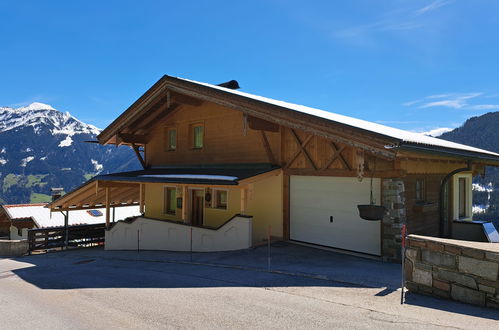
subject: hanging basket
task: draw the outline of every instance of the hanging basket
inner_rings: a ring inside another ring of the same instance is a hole
[[[365,220],[373,221],[382,220],[384,216],[385,211],[385,207],[380,205],[357,205],[359,212],[360,217]]]

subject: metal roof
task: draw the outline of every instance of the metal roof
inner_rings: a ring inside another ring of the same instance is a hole
[[[23,219],[31,218],[39,228],[64,226],[64,215],[60,212],[55,211],[51,213],[50,209],[45,207],[48,204],[14,204],[10,205],[2,205],[11,220]],[[74,210],[69,212],[69,225],[96,224],[105,223],[106,215],[106,209],[99,210],[102,212],[102,216],[94,216],[87,212],[95,209],[89,209],[87,210]],[[139,206],[125,206],[123,207],[118,207],[114,210],[115,214],[115,220],[121,220],[133,216],[140,215]],[[111,219],[112,217],[112,211],[111,209]]]
[[[281,168],[279,166],[267,164],[219,164],[217,165],[190,165],[170,167],[154,168],[142,170],[101,175],[94,177],[93,180],[104,181],[116,181],[166,183],[193,184],[224,185],[237,185],[239,181],[248,178]]]
[[[176,77],[166,76],[164,77],[171,78],[221,91],[227,93],[281,107],[289,110],[298,112],[328,120],[337,123],[371,132],[376,134],[395,139],[402,145],[411,145],[430,146],[449,149],[453,149],[493,156],[488,159],[499,160],[499,154],[494,152],[470,146],[428,136],[419,133],[411,132],[367,121],[327,111],[273,99],[219,86],[187,79]]]

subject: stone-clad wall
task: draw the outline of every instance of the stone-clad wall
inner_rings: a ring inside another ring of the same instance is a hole
[[[386,212],[382,222],[382,255],[384,260],[401,262],[401,230],[402,226],[406,221],[405,196],[405,188],[403,179],[394,178],[392,179],[384,179],[382,183],[382,205],[386,208]]]
[[[499,248],[496,244],[445,239],[414,235],[409,235],[407,242],[407,247],[405,255],[405,264],[406,286],[411,292],[434,295],[440,297],[477,305],[491,307],[499,309],[499,281],[498,277],[499,267]]]

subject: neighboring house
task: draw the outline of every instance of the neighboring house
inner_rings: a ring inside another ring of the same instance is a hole
[[[119,222],[112,226],[107,218],[106,249],[157,249],[207,251],[236,249],[258,244],[270,237],[308,243],[394,259],[400,258],[401,225],[406,223],[409,233],[446,237],[452,237],[457,221],[470,221],[472,216],[472,176],[483,173],[485,166],[499,166],[499,154],[324,111],[237,91],[238,83],[234,81],[218,86],[165,75],[97,137],[100,144],[131,145],[144,168],[140,171],[100,175],[50,204],[50,209],[66,211],[104,206],[108,208],[138,202],[145,215],[128,222]],[[382,221],[368,221],[360,218],[357,205],[372,202],[386,207]]]
[[[11,239],[27,239],[27,230],[35,228],[46,228],[63,227],[65,223],[64,215],[60,211],[52,212],[46,207],[47,203],[39,204],[22,204],[2,205],[0,209],[0,225]],[[92,209],[71,212],[71,214],[68,218],[68,225],[97,224],[105,223],[106,215],[106,210]],[[128,206],[111,210],[110,219],[115,221],[139,215],[139,206]]]

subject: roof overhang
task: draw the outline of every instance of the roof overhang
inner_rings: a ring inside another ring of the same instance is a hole
[[[193,100],[206,101],[240,111],[248,115],[290,128],[299,129],[309,133],[327,138],[380,155],[385,158],[393,159],[395,155],[392,151],[385,149],[385,145],[395,143],[400,141],[382,135],[349,126],[308,114],[291,110],[285,107],[249,98],[233,93],[233,90],[220,87],[215,89],[205,85],[182,79],[165,75],[157,82],[143,95],[114,121],[100,133],[97,137],[101,144],[131,144],[134,140],[139,141],[148,140],[141,134],[130,134],[128,127],[142,118],[148,123],[157,121],[146,117],[147,113],[157,113],[158,118],[163,118],[171,112],[177,111],[183,102],[194,103]]]
[[[54,211],[102,208],[106,206],[106,192],[107,188],[110,207],[120,207],[140,204],[141,198],[141,185],[149,183],[169,184],[208,187],[206,186],[228,187],[244,186],[271,176],[278,175],[281,171],[279,166],[267,164],[230,164],[226,165],[189,165],[178,167],[153,168],[139,171],[123,172],[97,176],[81,186],[47,205],[47,207]]]
[[[401,143],[398,145],[393,147],[395,150],[411,152],[439,156],[448,157],[461,159],[466,161],[470,160],[489,166],[499,166],[499,157],[494,157],[496,156],[481,153],[455,149],[441,147],[428,145],[409,143]]]
[[[99,184],[99,181],[92,179],[81,186],[66,194],[45,206],[53,211],[64,211],[101,208],[105,207],[106,203],[106,188]],[[137,205],[140,201],[140,188],[139,184],[133,183],[129,183],[125,185],[115,185],[111,187],[111,191],[109,203],[111,207],[119,207]]]
[[[179,109],[184,104],[202,104],[202,102],[209,102],[240,111],[247,115],[290,128],[297,129],[354,147],[388,159],[396,159],[396,149],[384,146],[396,145],[402,148],[419,148],[418,152],[431,152],[436,155],[456,157],[461,157],[461,151],[469,152],[466,156],[475,159],[482,159],[494,163],[499,160],[499,155],[488,151],[419,135],[415,138],[414,133],[399,130],[373,123],[310,108],[306,111],[299,110],[301,106],[257,96],[213,85],[165,75],[160,79],[143,95],[98,135],[98,139],[101,144],[143,144],[147,142],[146,128]],[[137,122],[143,123],[140,130],[134,128]],[[422,145],[407,141],[423,141]],[[457,150],[453,154],[450,150]],[[451,148],[441,147],[443,145]]]

